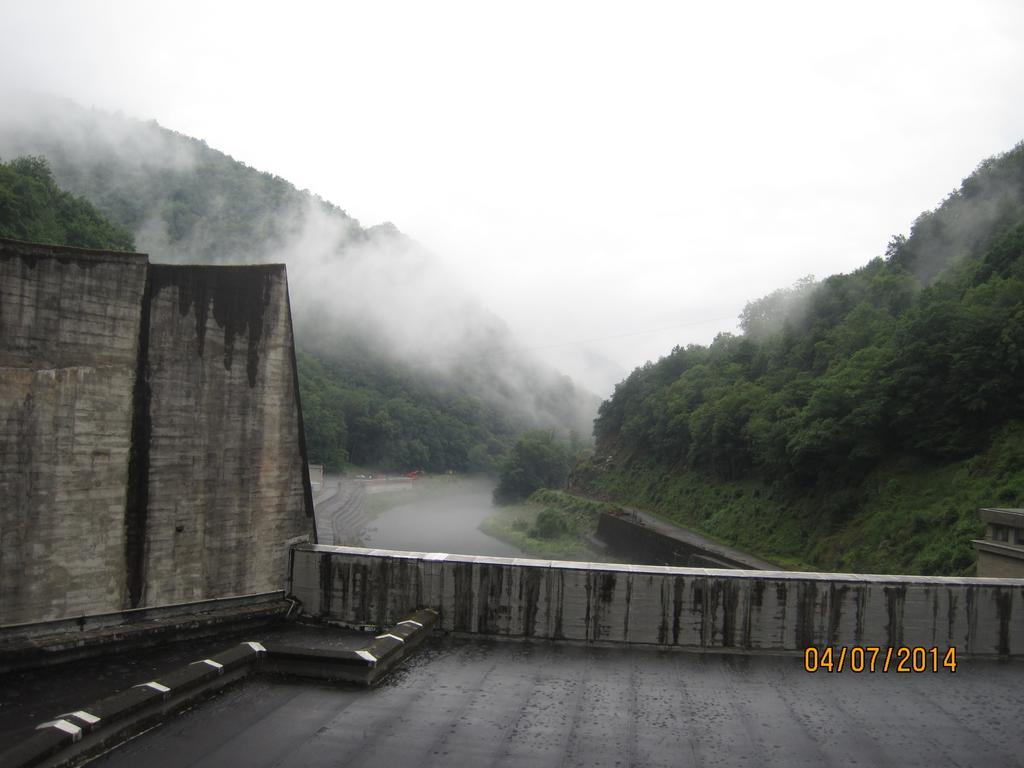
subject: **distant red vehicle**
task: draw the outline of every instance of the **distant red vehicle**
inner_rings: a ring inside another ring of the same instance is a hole
[[[421,472],[420,470],[416,470],[405,473],[405,477],[412,479],[417,479]]]

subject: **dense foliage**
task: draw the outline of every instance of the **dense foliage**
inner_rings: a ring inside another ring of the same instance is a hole
[[[538,539],[555,539],[565,535],[570,532],[570,524],[565,515],[559,510],[547,507],[539,511],[534,524],[529,530],[529,536]]]
[[[569,445],[556,439],[552,432],[545,431],[531,431],[521,436],[512,447],[501,466],[498,485],[494,492],[495,503],[509,503],[522,500],[541,488],[555,489],[564,487],[574,458],[574,451]]]
[[[25,156],[0,165],[0,236],[28,241],[70,246],[128,251],[135,250],[132,234],[125,228],[110,222],[86,200],[61,190],[55,182],[47,160],[41,157]]]
[[[34,155],[45,156],[60,187],[87,199],[110,220],[129,230],[155,260],[200,263],[234,263],[245,253],[248,261],[266,260],[268,254],[278,252],[310,201],[347,220],[344,212],[296,188],[285,179],[253,169],[195,139],[161,127],[154,121],[144,122],[97,110],[85,109],[70,101],[38,95],[8,94],[7,112],[0,124],[0,152],[7,156]]]
[[[473,395],[405,369],[386,359],[373,356],[371,351],[363,350],[357,354],[343,354],[327,360],[302,351],[298,357],[300,385],[309,454],[333,468],[349,463],[391,470],[423,469],[434,472],[457,471],[491,471],[514,436],[514,427]],[[358,341],[350,339],[340,350],[355,350],[360,346]]]
[[[751,480],[781,488],[790,500],[827,491],[832,514],[846,520],[864,509],[863,483],[874,471],[902,457],[916,461],[923,470],[972,457],[990,448],[998,432],[1024,416],[1024,145],[986,162],[935,210],[917,219],[908,237],[894,237],[884,255],[851,274],[835,275],[817,284],[809,279],[748,305],[741,318],[744,335],[721,334],[709,347],[689,346],[634,371],[601,407],[594,428],[600,451],[615,456],[618,470],[632,462],[716,484]],[[984,503],[1003,506],[1024,503],[1024,487],[1012,484],[993,488]],[[951,568],[964,571],[969,554],[965,540]],[[943,570],[941,562],[927,568]]]
[[[481,530],[518,548],[529,556],[548,559],[572,560],[598,562],[618,562],[593,543],[601,513],[618,510],[616,506],[583,498],[559,491],[544,489],[535,492],[522,503],[497,507],[494,514],[483,521]]]

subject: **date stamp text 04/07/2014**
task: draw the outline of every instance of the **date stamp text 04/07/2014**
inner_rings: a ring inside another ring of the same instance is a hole
[[[916,646],[885,647],[881,646],[826,646],[821,648],[813,647],[806,648],[803,655],[805,671],[811,673],[820,672],[835,673],[847,671],[855,673],[893,672],[900,673],[924,673],[957,672],[956,646],[947,648]]]

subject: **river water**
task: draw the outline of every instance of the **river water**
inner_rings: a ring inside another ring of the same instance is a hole
[[[523,557],[522,550],[492,537],[479,530],[480,523],[495,512],[491,496],[494,486],[494,482],[481,478],[458,478],[449,483],[434,478],[418,487],[414,480],[408,493],[404,494],[397,505],[382,512],[370,522],[363,537],[365,546],[375,548],[511,557]]]

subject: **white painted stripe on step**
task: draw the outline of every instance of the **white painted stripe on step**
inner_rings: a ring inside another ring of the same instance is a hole
[[[58,716],[59,718],[73,717],[81,721],[91,725],[99,722],[101,718],[83,710],[73,712],[65,713]]]
[[[404,639],[398,636],[390,633],[386,633],[381,635],[376,636],[375,639],[392,638],[397,640],[402,643],[406,642]]]
[[[36,729],[41,729],[47,727],[53,727],[72,735],[74,741],[80,740],[82,735],[82,730],[80,726],[76,725],[65,719],[58,719],[60,720],[51,721],[38,725]]]
[[[377,659],[373,654],[368,651],[364,650],[358,650],[354,652],[362,658],[372,663],[376,663]]]
[[[405,620],[398,622],[398,625],[408,624],[413,625],[419,628],[423,628],[423,624],[417,621],[409,619],[411,620]]]
[[[223,668],[223,664],[211,659],[204,659],[192,663],[192,665],[199,664],[206,664],[214,668],[219,670]]]
[[[241,644],[247,644],[250,648],[258,653],[266,652],[266,649],[261,643],[253,641],[248,641]]]
[[[150,681],[145,683],[139,684],[132,687],[149,687],[159,692],[166,693],[172,690],[168,687],[155,681]]]

